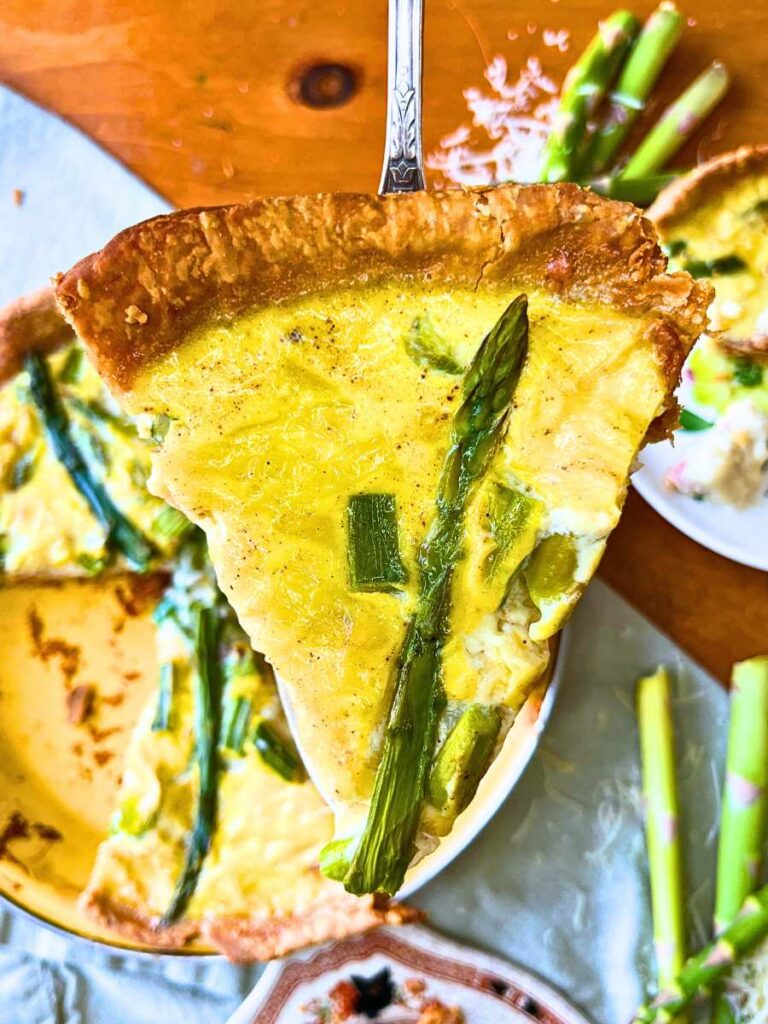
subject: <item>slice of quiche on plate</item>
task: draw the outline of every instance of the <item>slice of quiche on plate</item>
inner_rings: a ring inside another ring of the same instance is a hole
[[[684,269],[714,285],[714,297],[709,309],[710,329],[699,341],[686,364],[678,397],[684,409],[673,447],[667,443],[648,449],[645,469],[636,477],[636,486],[653,507],[689,536],[723,555],[763,569],[768,568],[768,258],[768,144],[725,153],[700,166],[665,189],[648,212],[656,224],[673,267]]]
[[[204,528],[220,584],[250,636],[276,670],[293,733],[311,776],[335,814],[335,838],[324,850],[323,870],[353,893],[397,892],[409,865],[435,846],[471,799],[525,698],[547,668],[551,643],[595,569],[625,497],[629,471],[650,428],[664,424],[683,359],[703,326],[710,288],[685,274],[669,275],[651,228],[636,210],[569,186],[502,186],[497,189],[378,197],[335,195],[264,200],[242,206],[182,212],[131,228],[61,277],[57,298],[115,396],[158,440],[149,487]]]

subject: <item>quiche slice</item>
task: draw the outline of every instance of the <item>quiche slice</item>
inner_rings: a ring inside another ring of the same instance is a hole
[[[160,685],[137,725],[126,752],[121,787],[109,837],[102,842],[81,904],[90,917],[135,941],[160,949],[181,949],[193,939],[215,947],[234,961],[268,960],[300,947],[345,936],[383,923],[396,924],[419,916],[415,912],[374,897],[353,897],[319,873],[319,851],[332,835],[333,818],[293,753],[270,667],[252,648],[217,589],[203,552],[193,543],[184,548],[171,585],[156,613]],[[195,639],[194,616],[201,606],[214,612],[218,639],[211,654],[221,668],[218,684],[205,676]]]
[[[723,347],[734,356],[768,355],[768,145],[744,147],[718,156],[701,165],[666,188],[648,211],[648,216],[655,222],[673,267],[684,269],[696,277],[710,279],[716,293],[709,311],[710,327]]]
[[[571,185],[507,187],[391,196],[334,195],[262,200],[242,206],[182,212],[136,225],[62,276],[56,289],[60,305],[123,407],[158,438],[149,487],[204,528],[220,584],[254,643],[276,670],[292,729],[311,776],[335,814],[335,839],[324,850],[323,869],[353,892],[397,892],[409,863],[436,845],[471,798],[523,701],[547,667],[550,644],[594,571],[624,501],[629,471],[649,429],[668,411],[682,361],[704,324],[710,288],[685,274],[669,275],[650,225],[630,206],[606,201]]]
[[[148,492],[149,449],[107,390],[57,308],[52,289],[44,289],[0,311],[0,547],[3,579],[91,576],[106,571],[159,569],[175,553],[190,525],[182,515]]]

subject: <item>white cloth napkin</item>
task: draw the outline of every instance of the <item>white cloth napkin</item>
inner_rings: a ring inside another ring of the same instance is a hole
[[[719,686],[604,584],[593,582],[573,619],[562,689],[539,752],[511,797],[467,851],[412,900],[429,912],[431,924],[452,936],[510,958],[550,981],[599,1024],[625,1024],[643,994],[643,980],[650,980],[652,957],[633,692],[636,677],[662,660],[676,669],[679,695],[676,704],[686,847],[691,941],[696,946],[708,937],[721,770],[726,722],[726,696]],[[151,1024],[166,1020],[195,1024],[222,1024],[254,982],[259,968],[238,969],[220,960],[133,959],[67,939],[6,913],[0,920],[0,1021],[4,1024]]]

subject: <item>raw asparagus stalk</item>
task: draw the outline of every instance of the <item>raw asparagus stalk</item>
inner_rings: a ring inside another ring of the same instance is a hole
[[[726,976],[736,962],[744,956],[768,935],[768,885],[748,897],[734,921],[711,943],[699,952],[686,960],[676,977],[651,1003],[640,1007],[634,1017],[633,1024],[667,1024],[687,1008],[700,992],[709,991],[715,984]]]
[[[662,170],[670,159],[682,146],[723,98],[730,86],[730,77],[726,68],[721,62],[715,61],[667,108],[639,145],[621,173],[621,178],[636,178],[654,174]]]
[[[514,300],[482,343],[464,378],[464,400],[454,419],[450,448],[440,477],[434,518],[419,553],[420,593],[397,664],[394,694],[366,823],[343,881],[348,891],[359,894],[379,891],[394,894],[400,886],[413,853],[429,768],[434,752],[438,717],[444,702],[441,680],[441,651],[447,635],[452,574],[461,550],[465,510],[505,430],[511,401],[527,351],[528,325],[526,296]]]
[[[640,25],[633,14],[620,9],[598,24],[598,32],[566,76],[553,128],[545,146],[540,180],[547,182],[574,180],[579,151],[583,143],[588,120],[611,85]]]
[[[27,356],[25,366],[29,376],[31,394],[56,456],[67,472],[74,485],[86,501],[97,520],[106,531],[108,544],[121,552],[131,566],[140,571],[147,569],[155,552],[153,547],[136,526],[117,509],[102,485],[94,479],[85,460],[73,439],[67,414],[53,384],[47,363],[41,355],[34,353]]]
[[[604,121],[595,133],[590,143],[586,169],[588,174],[598,174],[609,168],[657,81],[682,32],[683,18],[673,2],[663,0],[658,8],[650,15],[634,43],[613,91]]]
[[[753,890],[757,881],[765,836],[766,816],[766,787],[768,783],[768,657],[758,657],[737,664],[733,668],[725,784],[718,850],[715,907],[715,929],[718,934],[735,919],[744,901]],[[721,987],[717,986],[713,993],[714,1003],[713,1020],[722,1022],[733,1018],[732,1008]]]
[[[659,192],[679,176],[675,173],[659,173],[636,178],[624,178],[620,176],[609,176],[595,179],[589,182],[589,187],[599,194],[616,200],[629,202],[642,207],[649,206],[655,199]]]
[[[678,836],[678,803],[676,782],[673,726],[670,702],[670,681],[666,669],[660,667],[655,673],[639,679],[637,689],[637,711],[643,778],[643,789],[646,807],[646,829],[651,889],[653,926],[659,988],[663,990],[673,983],[683,965],[685,956],[684,912],[680,847]]]
[[[171,924],[183,915],[194,892],[205,859],[209,851],[216,819],[218,788],[217,740],[219,732],[220,684],[220,667],[218,657],[218,643],[220,619],[217,607],[195,607],[195,746],[194,757],[198,772],[198,790],[194,824],[187,847],[184,865],[169,907],[162,919],[164,925]]]

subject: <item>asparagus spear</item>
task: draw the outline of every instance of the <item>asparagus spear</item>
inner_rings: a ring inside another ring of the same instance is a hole
[[[663,0],[658,8],[650,15],[634,43],[611,96],[607,114],[591,140],[585,165],[589,174],[598,174],[609,168],[657,81],[682,32],[683,18],[673,2]]]
[[[639,27],[639,23],[633,14],[620,9],[598,24],[598,32],[566,76],[554,125],[545,146],[540,180],[546,182],[574,180],[579,148],[582,144],[588,120],[609,88]]]
[[[253,742],[263,761],[279,775],[288,782],[297,782],[303,778],[302,765],[289,746],[277,732],[266,720],[262,719],[257,724],[253,733]]]
[[[162,925],[171,924],[182,916],[194,892],[204,860],[210,848],[217,810],[217,742],[219,730],[220,668],[217,649],[220,625],[219,613],[216,607],[198,606],[194,609],[196,670],[194,674],[196,688],[195,707],[195,758],[199,779],[195,820],[186,851],[185,862],[169,907],[162,919]]]
[[[501,726],[501,718],[494,706],[470,705],[463,713],[445,740],[436,758],[429,777],[428,794],[430,803],[447,818],[452,821],[469,805],[487,768],[496,743]]]
[[[723,63],[715,61],[667,108],[639,145],[621,173],[621,178],[636,178],[654,174],[661,170],[723,98],[730,85],[730,77]]]
[[[718,850],[715,908],[715,931],[720,932],[735,919],[744,901],[755,886],[759,872],[766,827],[766,787],[768,783],[768,657],[758,657],[737,664],[733,668],[725,787]],[[713,1019],[719,1021],[733,1019],[731,1006],[719,985],[713,994],[715,1003]]]
[[[688,958],[673,981],[649,1004],[639,1007],[632,1024],[667,1024],[687,1008],[699,993],[709,989],[726,976],[736,962],[768,935],[768,884],[748,897],[734,921],[711,943],[698,953]]]
[[[637,710],[643,777],[643,788],[646,807],[646,826],[651,888],[653,924],[659,988],[663,990],[673,983],[684,963],[685,951],[684,916],[680,847],[678,837],[678,804],[676,784],[673,726],[670,704],[670,681],[666,669],[660,666],[655,673],[640,679],[637,686]]]
[[[86,462],[73,439],[67,414],[53,384],[47,363],[41,355],[32,352],[25,360],[25,368],[29,374],[31,395],[45,428],[56,456],[67,471],[74,485],[86,501],[97,520],[107,532],[107,544],[117,549],[136,570],[146,570],[154,554],[154,548],[137,527],[118,510],[102,485],[93,478]]]
[[[599,194],[616,200],[629,202],[642,207],[649,206],[655,199],[659,192],[679,176],[675,173],[663,173],[634,178],[624,178],[620,176],[610,176],[597,178],[589,182],[589,187]]]
[[[397,664],[393,699],[365,827],[354,851],[343,882],[348,891],[359,894],[381,891],[392,894],[400,887],[413,853],[428,772],[435,747],[438,716],[444,701],[441,680],[441,653],[449,628],[448,620],[452,574],[461,551],[465,510],[505,430],[510,404],[527,351],[528,325],[526,296],[515,298],[482,343],[464,377],[464,400],[454,419],[451,443],[439,482],[434,519],[419,551],[420,593]]]

